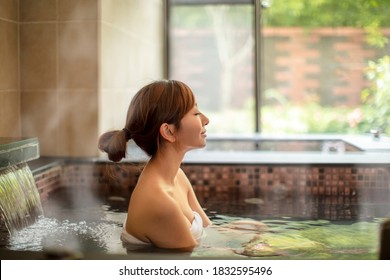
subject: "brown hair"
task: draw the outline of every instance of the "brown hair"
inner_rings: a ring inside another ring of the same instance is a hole
[[[100,136],[98,146],[100,150],[106,152],[110,160],[117,162],[124,158],[126,154],[127,141],[132,138],[138,146],[150,156],[154,156],[163,141],[159,131],[160,127],[163,123],[173,124],[178,129],[180,129],[180,122],[186,113],[195,106],[195,99],[191,89],[187,85],[182,82],[173,80],[164,80],[160,81],[156,81],[145,86],[138,91],[131,101],[127,114],[126,126],[121,130],[116,130],[107,132]]]

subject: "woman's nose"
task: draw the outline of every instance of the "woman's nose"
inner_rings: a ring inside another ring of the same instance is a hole
[[[209,119],[207,117],[207,115],[206,117],[203,113],[202,116],[203,120],[202,121],[204,126],[208,125],[209,123]]]

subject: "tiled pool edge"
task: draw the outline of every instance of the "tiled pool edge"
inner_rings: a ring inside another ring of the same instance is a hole
[[[337,165],[318,164],[302,165],[249,164],[243,165],[221,164],[205,164],[185,163],[181,166],[188,176],[202,204],[209,202],[214,199],[227,201],[244,200],[251,204],[251,209],[282,215],[292,214],[299,216],[321,217],[332,220],[347,219],[370,216],[376,213],[375,206],[390,204],[390,164],[366,165],[341,164]],[[79,188],[88,187],[109,196],[122,197],[128,198],[137,181],[142,164],[138,163],[124,162],[117,164],[110,163],[103,160],[79,160],[74,159],[60,161],[38,172],[33,170],[34,176],[42,201],[47,200],[51,192],[60,187],[75,187]],[[235,205],[225,205],[227,209]],[[300,203],[287,203],[287,201],[294,202]],[[280,204],[275,206],[275,201]]]

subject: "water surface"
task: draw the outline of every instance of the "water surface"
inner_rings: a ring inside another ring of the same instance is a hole
[[[299,220],[286,217],[281,217],[262,220],[218,213],[217,209],[205,209],[213,222],[212,226],[206,229],[204,238],[199,246],[191,253],[191,257],[208,258],[206,257],[229,258],[295,259],[378,259],[379,243],[379,230],[380,224],[384,219],[378,218],[362,221]],[[10,236],[5,230],[1,234],[0,247],[10,250],[23,251],[29,251],[70,252],[76,255],[104,254],[122,255],[143,253],[151,254],[163,252],[154,247],[142,248],[125,248],[120,241],[120,236],[122,225],[126,215],[127,201],[120,198],[113,197],[101,200],[75,193],[61,191],[52,198],[49,203],[44,204],[45,214],[39,218],[37,222],[15,233]]]

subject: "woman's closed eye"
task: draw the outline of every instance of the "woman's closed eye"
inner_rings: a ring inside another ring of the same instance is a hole
[[[202,115],[202,113],[201,112],[197,112],[193,115],[198,116]]]

